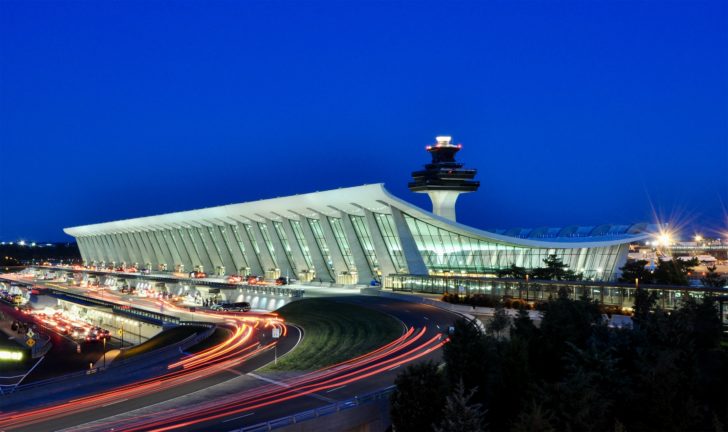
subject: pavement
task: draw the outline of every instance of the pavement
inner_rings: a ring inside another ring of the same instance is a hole
[[[117,425],[145,418],[155,418],[159,415],[183,410],[216,400],[221,400],[253,388],[279,381],[275,373],[259,373],[255,371],[273,360],[274,352],[268,351],[240,365],[204,379],[191,381],[184,385],[132,399],[119,401],[66,417],[39,422],[16,430],[34,432],[62,430],[84,431],[89,430],[108,430],[108,425]],[[278,418],[343,400],[391,386],[401,366],[395,366],[389,369],[360,380],[349,383],[246,412],[226,413],[215,419],[198,418],[196,423],[183,426],[184,431],[206,431],[229,430]],[[407,325],[426,329],[425,339],[441,334],[457,318],[457,314],[431,306],[370,296],[341,296],[334,300],[357,304],[390,314]],[[298,340],[299,329],[290,326],[288,336],[280,341],[279,354],[283,354],[294,347]],[[437,350],[426,355],[423,359],[440,360],[441,350]]]

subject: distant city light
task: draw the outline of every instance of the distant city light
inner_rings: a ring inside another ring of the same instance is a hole
[[[694,239],[696,243],[697,242],[701,242],[703,241],[703,237],[700,235],[696,235]]]
[[[22,240],[18,242],[18,245],[21,246],[25,246],[25,244],[26,244],[24,240]]]

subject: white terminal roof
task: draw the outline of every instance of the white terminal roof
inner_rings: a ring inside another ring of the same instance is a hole
[[[317,218],[321,215],[340,217],[345,213],[364,216],[364,209],[379,213],[391,213],[391,207],[397,208],[403,212],[443,229],[463,235],[515,246],[550,248],[575,248],[602,247],[645,239],[656,231],[656,226],[647,224],[621,225],[602,225],[594,227],[580,227],[521,229],[486,231],[463,225],[419,208],[390,194],[382,183],[330,190],[180,212],[67,228],[63,231],[74,237],[136,231],[144,231],[186,227],[210,226],[214,224],[261,222],[267,220],[298,219],[302,217]]]

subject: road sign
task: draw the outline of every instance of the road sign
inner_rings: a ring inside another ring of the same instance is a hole
[[[30,347],[33,347],[35,345],[36,341],[34,339],[30,338],[26,340],[26,344]]]
[[[280,337],[281,333],[281,332],[280,328],[276,327],[274,327],[272,331],[272,338],[274,338],[276,339]]]
[[[124,332],[122,328],[121,328],[117,330],[117,334],[121,336],[122,336]]]
[[[33,329],[29,329],[26,333],[26,335],[30,338],[34,338],[32,337],[36,334],[31,330]]]

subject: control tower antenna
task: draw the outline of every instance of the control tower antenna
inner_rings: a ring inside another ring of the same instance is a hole
[[[437,136],[435,145],[427,145],[426,150],[431,154],[432,162],[426,165],[423,170],[412,172],[413,181],[409,182],[408,186],[411,191],[419,193],[427,193],[432,201],[433,213],[447,219],[456,220],[455,204],[458,197],[461,193],[474,192],[479,188],[480,182],[473,180],[478,170],[473,169],[463,169],[463,164],[455,161],[455,154],[463,148],[461,144],[453,145],[451,136]]]

